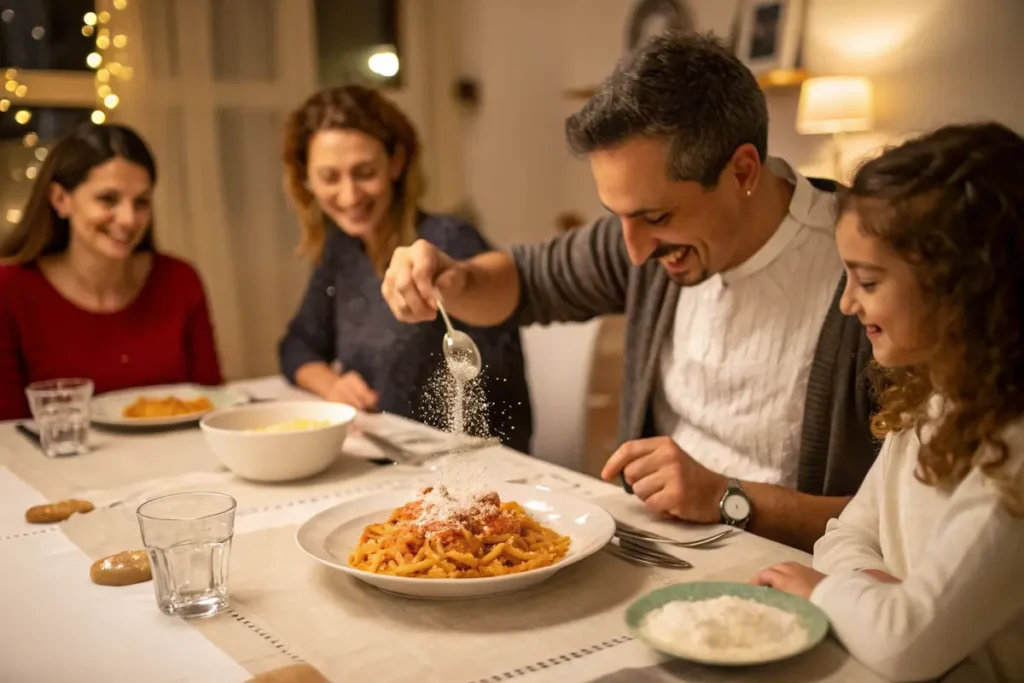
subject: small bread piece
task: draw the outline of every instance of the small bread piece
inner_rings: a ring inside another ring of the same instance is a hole
[[[91,580],[98,585],[113,586],[125,586],[152,580],[152,574],[147,552],[143,549],[133,551],[123,551],[96,561],[92,565],[90,571]]]
[[[76,513],[84,514],[94,510],[94,505],[87,501],[71,499],[35,506],[28,509],[25,514],[26,521],[30,523],[41,524],[55,523],[64,521]]]
[[[246,683],[330,683],[318,670],[308,664],[298,664],[268,671],[247,679]]]

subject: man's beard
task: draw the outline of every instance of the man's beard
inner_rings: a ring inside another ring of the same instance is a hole
[[[671,273],[666,268],[666,273],[671,281],[681,287],[690,287],[698,285],[706,281],[710,276],[710,272],[701,263],[696,271],[690,270],[680,273]],[[660,259],[685,249],[690,250],[684,258],[688,260],[691,254],[697,255],[695,248],[689,245],[684,245],[664,243],[658,246],[647,259],[651,261],[659,261],[659,266],[665,268]],[[697,258],[699,263],[699,254]]]

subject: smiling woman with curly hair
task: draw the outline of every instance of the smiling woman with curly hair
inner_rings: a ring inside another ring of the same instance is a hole
[[[790,562],[764,570],[754,581],[810,598],[826,612],[838,636],[853,655],[887,679],[932,680],[955,668],[957,681],[1024,681],[1024,589],[1020,586],[1024,559],[1024,153],[1024,139],[1000,124],[950,126],[909,142],[864,165],[841,200],[836,242],[849,275],[842,310],[861,319],[873,347],[875,382],[881,404],[872,427],[885,441],[883,450],[856,497],[815,546],[814,569]]]

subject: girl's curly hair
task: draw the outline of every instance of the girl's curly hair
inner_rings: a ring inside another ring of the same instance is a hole
[[[297,109],[290,114],[286,122],[282,153],[285,170],[284,187],[297,210],[304,232],[298,248],[299,254],[310,256],[314,262],[319,262],[325,238],[325,228],[315,198],[306,183],[308,170],[308,148],[312,137],[321,130],[338,129],[357,130],[381,141],[389,157],[402,152],[405,157],[405,166],[394,186],[392,213],[396,230],[391,234],[380,252],[369,255],[376,268],[383,273],[395,247],[413,243],[417,234],[418,203],[426,190],[421,161],[421,146],[417,132],[407,116],[393,103],[376,90],[357,85],[351,85],[325,89],[312,95]]]
[[[928,309],[926,317],[935,343],[926,366],[884,369],[876,365],[873,374],[881,408],[871,424],[877,436],[908,428],[920,429],[936,417],[927,413],[932,394],[944,397],[944,411],[927,443],[922,439],[917,477],[925,483],[949,489],[959,484],[976,465],[997,483],[1010,510],[1024,515],[1024,502],[1011,477],[1002,468],[1010,453],[1002,434],[1024,414],[1024,139],[1000,123],[947,126],[909,141],[862,165],[849,188],[840,193],[840,213],[855,211],[865,233],[879,237],[887,247],[911,264]]]

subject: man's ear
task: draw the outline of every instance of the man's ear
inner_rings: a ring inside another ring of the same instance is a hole
[[[747,143],[738,147],[734,153],[729,165],[732,170],[738,190],[742,195],[749,196],[756,190],[761,178],[762,164],[757,150],[754,145]]]

